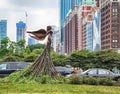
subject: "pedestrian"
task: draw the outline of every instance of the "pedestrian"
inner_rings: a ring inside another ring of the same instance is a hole
[[[116,74],[120,73],[119,72],[119,69],[116,67],[115,67],[111,70]]]

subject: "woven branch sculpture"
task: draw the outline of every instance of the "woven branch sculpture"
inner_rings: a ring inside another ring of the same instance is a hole
[[[30,37],[32,37],[38,40],[44,40],[47,35],[48,39],[46,44],[46,48],[45,46],[44,50],[37,60],[25,71],[23,75],[25,76],[30,75],[34,78],[37,77],[41,76],[42,75],[48,75],[52,77],[56,77],[58,73],[56,70],[51,58],[50,55],[51,41],[52,33],[51,28],[52,30],[51,26],[47,26],[47,32],[43,29],[41,29],[37,31],[31,32],[27,32],[33,35]]]

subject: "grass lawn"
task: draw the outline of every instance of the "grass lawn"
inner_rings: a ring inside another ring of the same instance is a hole
[[[15,84],[1,83],[0,86],[0,94],[120,94],[120,87],[114,86],[99,86],[83,85],[79,85],[63,84],[58,84],[54,85],[50,84]]]

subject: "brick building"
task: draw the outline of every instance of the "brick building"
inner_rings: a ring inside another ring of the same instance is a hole
[[[120,0],[101,0],[101,4],[100,2],[101,6],[101,48],[102,50],[110,48],[120,48]]]

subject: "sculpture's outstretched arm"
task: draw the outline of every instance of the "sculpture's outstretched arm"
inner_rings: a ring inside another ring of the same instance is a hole
[[[29,36],[37,40],[39,40],[39,38],[35,36],[33,36],[29,34]]]

